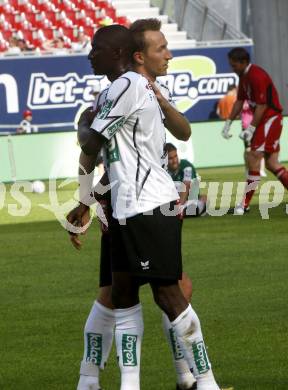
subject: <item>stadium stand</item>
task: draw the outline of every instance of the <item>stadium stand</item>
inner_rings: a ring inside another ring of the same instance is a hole
[[[73,42],[77,42],[79,31],[83,32],[87,35],[91,36],[96,29],[105,24],[117,23],[129,25],[128,19],[123,15],[119,17],[116,15],[116,11],[112,4],[105,0],[47,0],[0,0],[0,52],[9,51],[9,39],[12,37],[18,39],[25,39],[28,45],[32,48],[40,50],[44,49],[43,45],[45,41],[58,38],[64,38],[65,43],[65,47],[70,48]]]
[[[47,51],[46,40],[56,40],[63,37],[67,49],[75,50],[75,44],[78,40],[79,34],[83,33],[90,38],[100,26],[114,23],[118,23],[127,26],[137,18],[156,17],[162,20],[163,30],[169,42],[171,48],[178,48],[193,47],[196,41],[187,39],[187,35],[185,31],[178,31],[178,27],[176,23],[169,23],[167,15],[160,15],[158,7],[152,7],[149,0],[116,0],[112,1],[104,0],[12,0],[0,0],[0,53],[9,54],[16,54],[15,48],[14,50],[9,43],[11,38],[21,39],[26,41],[26,49],[35,50],[36,52]]]

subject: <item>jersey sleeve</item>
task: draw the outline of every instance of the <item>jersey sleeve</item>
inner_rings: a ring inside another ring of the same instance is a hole
[[[132,82],[129,78],[121,77],[112,83],[109,89],[105,100],[97,113],[95,118],[92,123],[91,128],[103,136],[108,140],[112,138],[115,134],[123,125],[133,112],[135,112],[139,106],[137,90],[137,82]]]

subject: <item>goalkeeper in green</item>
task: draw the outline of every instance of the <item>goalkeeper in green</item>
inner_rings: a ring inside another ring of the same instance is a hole
[[[180,197],[180,201],[182,208],[183,212],[183,216],[187,217],[191,217],[202,216],[206,213],[206,196],[200,195],[199,188],[199,176],[198,176],[195,168],[192,163],[185,159],[180,160],[178,156],[177,149],[172,143],[167,143],[165,147],[166,152],[168,155],[168,172],[175,183],[175,185]]]

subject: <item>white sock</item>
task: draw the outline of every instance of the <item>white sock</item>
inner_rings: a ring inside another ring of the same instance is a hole
[[[196,380],[191,372],[180,345],[179,344],[174,330],[170,321],[165,313],[162,313],[162,319],[164,331],[166,337],[169,345],[171,349],[173,357],[173,363],[175,367],[177,378],[177,384],[183,389],[190,389]]]
[[[80,368],[80,375],[91,376],[99,379],[99,368],[103,369],[109,356],[113,340],[115,321],[114,310],[110,309],[95,301],[92,307],[84,328],[84,353]]]
[[[80,378],[78,383],[77,390],[100,390],[100,388],[99,381],[97,377],[93,376],[80,375]]]
[[[189,366],[193,371],[193,373],[197,381],[197,390],[220,390],[215,380],[209,360],[204,342],[199,319],[189,303],[187,308],[171,323],[174,329],[175,333],[184,353]]]
[[[141,303],[126,309],[114,309],[116,323],[115,334],[118,361],[121,373],[121,386],[120,390],[140,390],[140,367],[141,345],[144,327],[143,323],[142,308]]]

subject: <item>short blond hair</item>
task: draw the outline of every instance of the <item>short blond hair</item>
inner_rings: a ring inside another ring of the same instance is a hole
[[[160,31],[161,27],[161,22],[159,19],[155,18],[150,18],[146,19],[139,19],[132,23],[129,29],[132,33],[136,52],[137,51],[144,51],[146,48],[146,43],[144,37],[144,33],[147,31]]]

